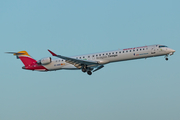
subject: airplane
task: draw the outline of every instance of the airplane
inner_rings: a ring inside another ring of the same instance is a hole
[[[57,59],[53,59],[50,57],[43,58],[39,60],[36,60],[31,57],[26,51],[14,52],[6,52],[14,55],[23,62],[24,66],[23,65],[22,69],[35,71],[45,71],[43,72],[49,71],[53,71],[65,69],[66,70],[81,70],[81,71],[90,75],[94,72],[103,68],[104,66],[105,65],[113,62],[117,62],[131,60],[138,59],[161,56],[165,56],[165,60],[169,60],[168,59],[169,54],[170,56],[174,54],[175,50],[171,49],[164,45],[157,44],[155,45],[143,46],[116,50],[104,52],[100,52],[92,54],[81,55],[69,57],[64,56],[56,54],[52,51],[48,50],[51,54],[53,56],[57,57]]]

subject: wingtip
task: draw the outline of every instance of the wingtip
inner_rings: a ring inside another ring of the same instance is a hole
[[[48,51],[53,55],[51,56],[56,56],[58,55],[52,52],[52,51],[48,49]]]

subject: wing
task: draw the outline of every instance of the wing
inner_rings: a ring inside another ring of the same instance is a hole
[[[81,67],[85,65],[88,67],[96,67],[100,65],[97,61],[93,61],[87,60],[77,59],[73,58],[60,55],[58,55],[49,50],[48,50],[52,55],[63,59],[66,60],[67,63],[77,66],[81,66]]]

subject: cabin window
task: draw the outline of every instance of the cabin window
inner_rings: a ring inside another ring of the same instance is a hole
[[[101,54],[98,55],[101,56]]]
[[[80,59],[82,58],[80,57],[79,57]]]
[[[131,50],[130,51],[131,53]]]
[[[145,50],[144,47],[143,50]]]
[[[117,51],[116,54],[118,53]]]
[[[126,52],[128,52],[127,50]]]
[[[98,56],[97,54],[96,56]]]
[[[160,45],[159,48],[166,47],[168,46]]]
[[[85,58],[84,55],[83,58]]]
[[[137,50],[138,52],[138,49]]]
[[[104,57],[104,54],[103,55]]]
[[[124,54],[124,51],[123,52]]]
[[[133,51],[135,51],[134,49]]]
[[[95,55],[91,56],[94,57],[94,56]]]
[[[121,53],[121,51],[118,52]]]
[[[141,49],[140,50],[141,52]]]
[[[105,54],[108,55],[108,53]]]
[[[90,56],[87,57],[90,58]]]
[[[111,53],[108,54],[111,55]]]

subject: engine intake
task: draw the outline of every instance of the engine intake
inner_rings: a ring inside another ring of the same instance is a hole
[[[52,61],[51,57],[46,57],[48,58],[42,58],[41,60],[37,61],[38,64],[45,65],[50,64]]]

